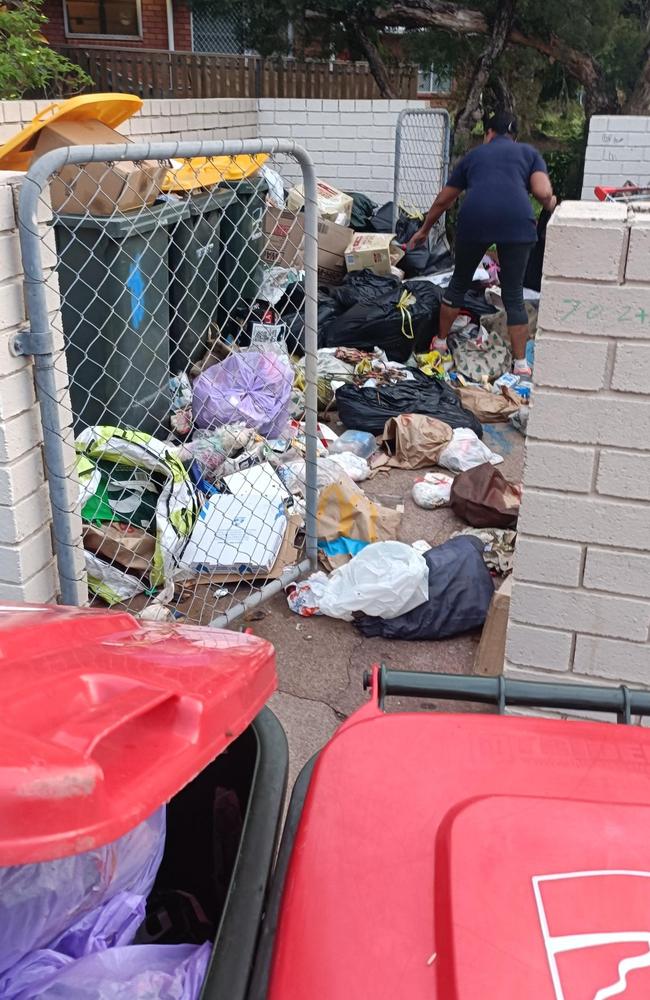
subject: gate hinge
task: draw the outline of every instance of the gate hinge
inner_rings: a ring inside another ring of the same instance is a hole
[[[12,342],[12,352],[18,356],[26,356],[43,355],[52,353],[53,347],[53,338],[50,330],[40,333],[33,331],[30,327],[26,327],[17,333]]]

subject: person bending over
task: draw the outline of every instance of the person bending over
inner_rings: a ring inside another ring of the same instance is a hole
[[[461,159],[432,205],[421,228],[413,236],[409,246],[414,247],[424,242],[438,220],[455,202],[462,192],[466,192],[460,211],[457,224],[454,273],[443,297],[437,336],[431,345],[449,362],[447,339],[451,327],[461,308],[475,272],[488,248],[493,244],[497,244],[501,287],[516,374],[528,377],[531,373],[526,358],[528,319],[524,304],[523,283],[529,256],[537,240],[536,221],[529,193],[548,211],[552,212],[557,203],[543,158],[534,147],[516,141],[518,128],[516,118],[508,112],[499,112],[490,117],[483,145],[473,149]]]

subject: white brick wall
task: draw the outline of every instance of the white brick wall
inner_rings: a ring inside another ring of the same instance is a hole
[[[380,204],[392,199],[395,129],[399,111],[405,107],[423,107],[420,101],[373,101],[290,99],[260,99],[259,104],[258,125],[260,137],[291,137],[304,146],[313,158],[318,177],[344,190],[357,190],[367,194]],[[298,180],[299,170],[288,170],[284,173],[290,179]]]
[[[628,181],[641,186],[650,185],[650,116],[594,116],[590,121],[588,142],[585,161],[582,198],[588,200],[595,200],[594,187],[599,185],[610,186],[622,186]]]
[[[650,241],[646,241],[647,221],[622,205],[565,203],[549,224],[537,345],[534,397],[530,417],[507,647],[507,673],[517,676],[559,672],[574,679],[631,682],[650,687],[650,260]],[[637,249],[631,261],[629,246]]]
[[[56,575],[53,571],[53,556],[41,444],[40,414],[35,402],[33,370],[27,359],[12,354],[12,342],[19,328],[25,321],[21,268],[15,211],[15,200],[23,175],[0,171],[0,600],[29,600],[49,602],[55,599],[57,591]]]

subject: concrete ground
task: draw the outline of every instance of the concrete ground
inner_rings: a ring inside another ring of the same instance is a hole
[[[379,660],[394,668],[467,674],[471,672],[480,632],[442,641],[403,642],[362,637],[351,624],[324,617],[302,618],[289,611],[284,595],[280,595],[261,607],[262,618],[246,623],[255,633],[271,641],[276,649],[280,688],[269,704],[284,726],[289,740],[291,764],[290,781],[292,785],[301,766],[327,741],[339,724],[366,700],[362,685],[363,672]],[[466,526],[447,508],[429,511],[417,507],[410,498],[412,483],[423,473],[392,469],[363,484],[369,496],[388,506],[405,505],[399,539],[408,543],[422,538],[432,544],[440,544],[456,531]],[[520,481],[523,469],[523,437],[508,424],[485,425],[484,443],[505,458],[500,470],[511,481]]]

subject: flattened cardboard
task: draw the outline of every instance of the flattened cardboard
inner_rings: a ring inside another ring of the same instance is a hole
[[[120,161],[113,163],[94,163],[65,166],[50,183],[50,195],[53,210],[62,214],[109,216],[116,210],[127,212],[153,202],[160,192],[167,174],[167,167],[153,161],[134,162]],[[32,162],[53,149],[92,144],[124,144],[130,141],[113,129],[98,121],[61,121],[45,126],[40,133]]]
[[[505,660],[506,636],[512,586],[512,575],[509,575],[495,592],[492,598],[475,658],[473,672],[485,676],[497,676],[502,674]]]

